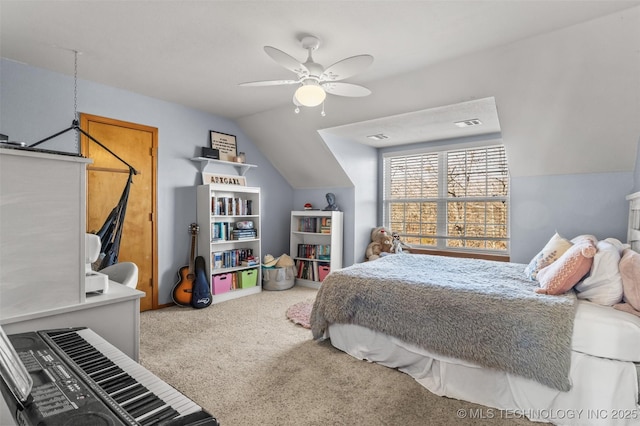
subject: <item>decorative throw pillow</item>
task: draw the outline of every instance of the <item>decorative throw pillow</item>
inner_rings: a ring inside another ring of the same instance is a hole
[[[622,257],[619,263],[619,269],[622,277],[623,293],[623,300],[632,306],[635,310],[640,311],[640,254],[630,249],[625,249],[623,252]]]
[[[561,236],[556,232],[539,253],[533,258],[525,269],[525,275],[531,280],[536,280],[537,275],[540,270],[556,261],[564,253],[572,246],[571,242]]]
[[[596,248],[591,240],[585,239],[570,247],[559,259],[548,266],[540,270],[537,275],[541,288],[536,290],[537,293],[556,295],[562,294],[568,291],[586,275],[590,271],[596,251]]]
[[[581,234],[571,239],[570,242],[573,244],[575,244],[583,239],[588,239],[592,241],[595,246],[599,240],[593,235],[589,234]]]
[[[610,238],[609,239],[598,241],[596,246],[597,251],[593,259],[593,263],[589,275],[575,286],[578,298],[588,300],[595,303],[607,306],[611,306],[622,301],[623,293],[623,283],[619,268],[619,264],[621,257],[620,253],[623,246],[621,242],[616,239]]]

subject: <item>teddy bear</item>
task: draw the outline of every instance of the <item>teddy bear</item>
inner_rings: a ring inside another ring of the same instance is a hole
[[[374,260],[384,255],[393,252],[393,238],[388,230],[383,227],[375,227],[371,233],[371,241],[368,246],[365,253],[365,260],[370,261]]]

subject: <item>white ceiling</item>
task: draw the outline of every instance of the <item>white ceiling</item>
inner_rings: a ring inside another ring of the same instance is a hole
[[[497,133],[501,130],[496,106],[494,98],[483,98],[429,109],[343,125],[323,130],[336,136],[378,148],[434,140],[443,140],[453,138],[462,138],[470,136]],[[472,126],[458,127],[453,120],[466,122],[472,120],[478,123]],[[380,135],[384,135],[384,139],[374,138]]]
[[[180,104],[236,120],[286,107],[287,120],[305,119],[290,113],[294,86],[260,87],[238,87],[239,82],[293,78],[294,74],[274,62],[263,50],[264,45],[274,46],[303,62],[307,56],[298,41],[303,34],[312,34],[321,38],[321,46],[314,54],[314,59],[325,66],[347,57],[360,54],[371,54],[376,59],[366,71],[347,80],[365,86],[444,61],[548,32],[638,5],[640,1],[584,1],[578,0],[532,1],[217,1],[19,1],[0,0],[0,53],[2,57],[70,75],[74,72],[73,51],[81,52],[78,62],[78,78],[92,81]],[[342,137],[354,137],[383,132],[395,132],[399,140],[409,140],[435,133],[428,126],[439,120],[427,118],[434,112],[448,122],[473,118],[463,109],[459,115],[456,108],[445,108],[387,118],[378,115],[367,118],[367,98],[345,99],[329,95],[334,103],[348,103],[358,110],[357,120],[343,114],[336,121],[328,108],[326,120],[316,129],[339,126]],[[283,156],[274,146],[280,141],[256,140],[256,144],[265,155]],[[409,120],[400,127],[398,119]],[[355,121],[360,122],[352,126],[340,127]],[[407,129],[405,135],[399,135],[400,129]],[[442,112],[454,112],[445,117]]]

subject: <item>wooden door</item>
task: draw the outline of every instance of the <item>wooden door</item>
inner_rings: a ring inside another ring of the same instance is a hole
[[[141,311],[158,308],[157,255],[157,232],[155,215],[156,207],[156,176],[157,128],[85,114],[81,114],[80,128],[132,166],[137,172],[131,185],[119,254],[119,261],[132,261],[139,267],[139,277],[137,289],[145,292],[146,296],[141,299],[140,306]],[[84,135],[81,138],[82,154],[95,162],[87,167],[87,232],[94,232],[100,229],[110,212],[118,203],[126,183],[129,169],[124,163]]]

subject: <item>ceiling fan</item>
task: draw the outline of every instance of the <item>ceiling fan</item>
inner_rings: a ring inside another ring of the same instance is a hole
[[[302,47],[308,51],[307,62],[301,63],[290,55],[276,48],[269,46],[264,47],[265,52],[276,62],[297,75],[297,79],[260,81],[241,83],[240,86],[265,86],[288,85],[299,85],[293,96],[293,102],[296,106],[295,112],[299,113],[299,106],[314,107],[324,103],[327,93],[334,95],[349,97],[362,97],[371,94],[370,90],[364,86],[340,81],[364,71],[373,61],[373,55],[359,55],[346,58],[325,68],[313,60],[312,53],[320,46],[320,41],[316,36],[308,35],[300,39]],[[324,104],[322,113],[324,117]]]

